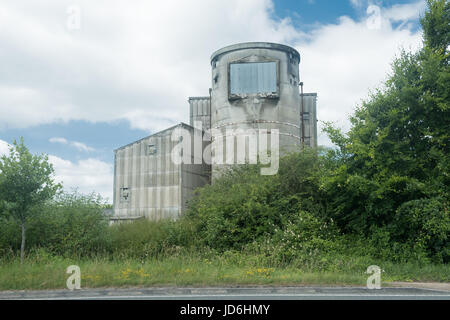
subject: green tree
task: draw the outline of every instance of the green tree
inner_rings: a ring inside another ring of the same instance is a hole
[[[26,239],[26,229],[28,220],[39,211],[35,210],[46,201],[50,199],[61,189],[61,185],[53,181],[54,170],[48,159],[48,155],[34,155],[29,152],[21,137],[20,142],[14,141],[9,154],[0,157],[0,199],[3,203],[4,211],[12,218],[18,221],[21,227],[21,263],[23,263]]]
[[[447,0],[442,0],[438,1],[432,0],[427,0],[429,10],[426,12],[424,17],[421,22],[424,32],[424,38],[425,44],[428,48],[432,48],[443,52],[448,51],[448,46],[450,42],[450,2]]]
[[[436,207],[444,216],[448,215],[450,157],[450,66],[449,62],[450,26],[449,2],[445,0],[428,0],[428,9],[421,21],[424,31],[423,48],[414,53],[403,51],[393,63],[391,72],[383,88],[377,90],[358,108],[350,119],[352,126],[348,133],[344,134],[330,125],[325,129],[333,142],[339,147],[331,152],[339,163],[329,177],[325,177],[323,183],[329,203],[330,213],[337,221],[338,225],[347,232],[366,233],[398,223],[398,209],[405,203],[421,199],[441,199],[443,207]],[[412,206],[403,206],[402,215]],[[397,239],[403,242],[405,234],[401,234]],[[441,223],[448,223],[448,219],[444,219]],[[431,201],[431,205],[435,205],[436,201]],[[435,243],[431,240],[427,243]]]

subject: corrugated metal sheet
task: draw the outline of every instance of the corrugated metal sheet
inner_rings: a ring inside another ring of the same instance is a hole
[[[230,63],[230,93],[239,95],[240,94],[269,93],[277,93],[277,66],[276,62],[258,62],[256,63]]]
[[[172,132],[179,126],[176,126],[130,144],[115,151],[114,204],[114,217],[130,219],[142,216],[154,220],[169,218],[176,218],[183,212],[186,202],[192,194],[191,189],[196,186],[201,186],[209,182],[208,177],[204,175],[207,170],[207,165],[176,165],[171,158],[171,153],[178,141],[171,141]],[[193,128],[184,124],[179,124],[192,132]],[[124,187],[128,198],[123,199]],[[148,152],[149,148],[157,152]]]
[[[303,97],[304,109],[304,114],[305,136],[305,144],[312,147],[317,147],[317,118],[316,109],[317,93],[305,93]],[[300,102],[301,104],[301,99]]]
[[[206,130],[211,128],[211,116],[210,97],[189,97],[190,111],[190,125],[193,126],[195,121],[199,121],[202,122],[202,130]]]

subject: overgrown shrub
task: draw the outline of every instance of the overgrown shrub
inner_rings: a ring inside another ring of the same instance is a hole
[[[29,222],[27,228],[27,243],[30,250],[38,248],[45,248],[50,254],[75,257],[76,256],[90,256],[100,254],[109,250],[109,242],[108,218],[104,215],[103,202],[100,196],[94,194],[84,195],[74,192],[60,195],[54,200],[36,209],[38,212]],[[5,222],[0,225],[0,245],[5,251],[16,252],[20,249],[20,225],[4,218]]]
[[[406,202],[399,207],[396,213],[392,226],[392,237],[394,241],[403,242],[415,247],[422,248],[437,262],[449,262],[450,258],[450,244],[449,240],[450,234],[450,216],[448,211],[449,203],[444,198],[436,197],[437,198],[413,200]]]
[[[20,230],[20,226],[17,220],[9,219],[8,217],[0,218],[0,259],[8,259],[14,257],[18,249],[20,249],[21,237]]]
[[[137,258],[143,260],[147,258],[170,255],[176,254],[185,248],[190,248],[195,240],[194,232],[189,221],[184,220],[174,221],[170,220],[152,221],[144,219],[140,219],[130,223],[124,223],[112,226],[109,231],[111,238],[111,252],[113,257],[124,258]]]
[[[96,194],[84,195],[75,192],[64,194],[43,208],[43,212],[37,218],[30,222],[29,231],[29,240],[32,245],[36,247],[44,247],[52,253],[65,256],[87,256],[99,254],[108,250],[108,219],[104,213],[102,198]]]
[[[282,229],[277,229],[275,234],[272,240],[274,245],[279,246],[280,256],[286,261],[305,255],[311,255],[315,252],[319,251],[322,253],[337,249],[338,238],[339,234],[337,229],[332,222],[323,221],[308,212],[303,211],[299,211],[296,216],[285,223]]]
[[[238,166],[230,169],[212,185],[202,188],[190,204],[187,218],[194,222],[199,238],[203,244],[212,248],[223,250],[230,249],[236,249],[263,236],[273,234],[275,226],[280,225],[283,212],[278,211],[273,205],[277,198],[278,181],[274,177],[259,175],[259,166]]]

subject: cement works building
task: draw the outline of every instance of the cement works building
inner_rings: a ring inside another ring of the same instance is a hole
[[[153,220],[179,217],[185,211],[187,201],[191,198],[194,190],[214,180],[224,166],[221,162],[209,164],[202,156],[211,152],[211,142],[218,135],[214,135],[200,143],[201,154],[195,153],[193,145],[180,151],[193,161],[187,163],[178,163],[173,161],[173,152],[182,139],[172,139],[176,130],[183,130],[190,133],[194,136],[209,131],[219,132],[218,136],[225,137],[228,132],[243,130],[263,130],[279,132],[279,143],[281,155],[286,152],[299,150],[302,144],[313,147],[317,146],[316,93],[301,93],[299,87],[303,88],[299,74],[300,53],[293,48],[280,44],[255,42],[231,45],[214,52],[211,57],[212,83],[209,97],[189,97],[190,115],[190,124],[181,123],[115,150],[114,173],[114,200],[112,222],[128,221],[144,217]],[[225,145],[212,150],[213,156],[217,159],[226,159],[231,149]]]

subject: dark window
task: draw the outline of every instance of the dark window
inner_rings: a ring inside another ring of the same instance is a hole
[[[128,201],[130,197],[130,193],[129,188],[125,187],[121,187],[123,188],[120,188],[120,201],[123,202],[128,202]]]
[[[147,147],[147,155],[155,155],[157,153],[157,149],[156,145],[152,144],[149,144]]]

